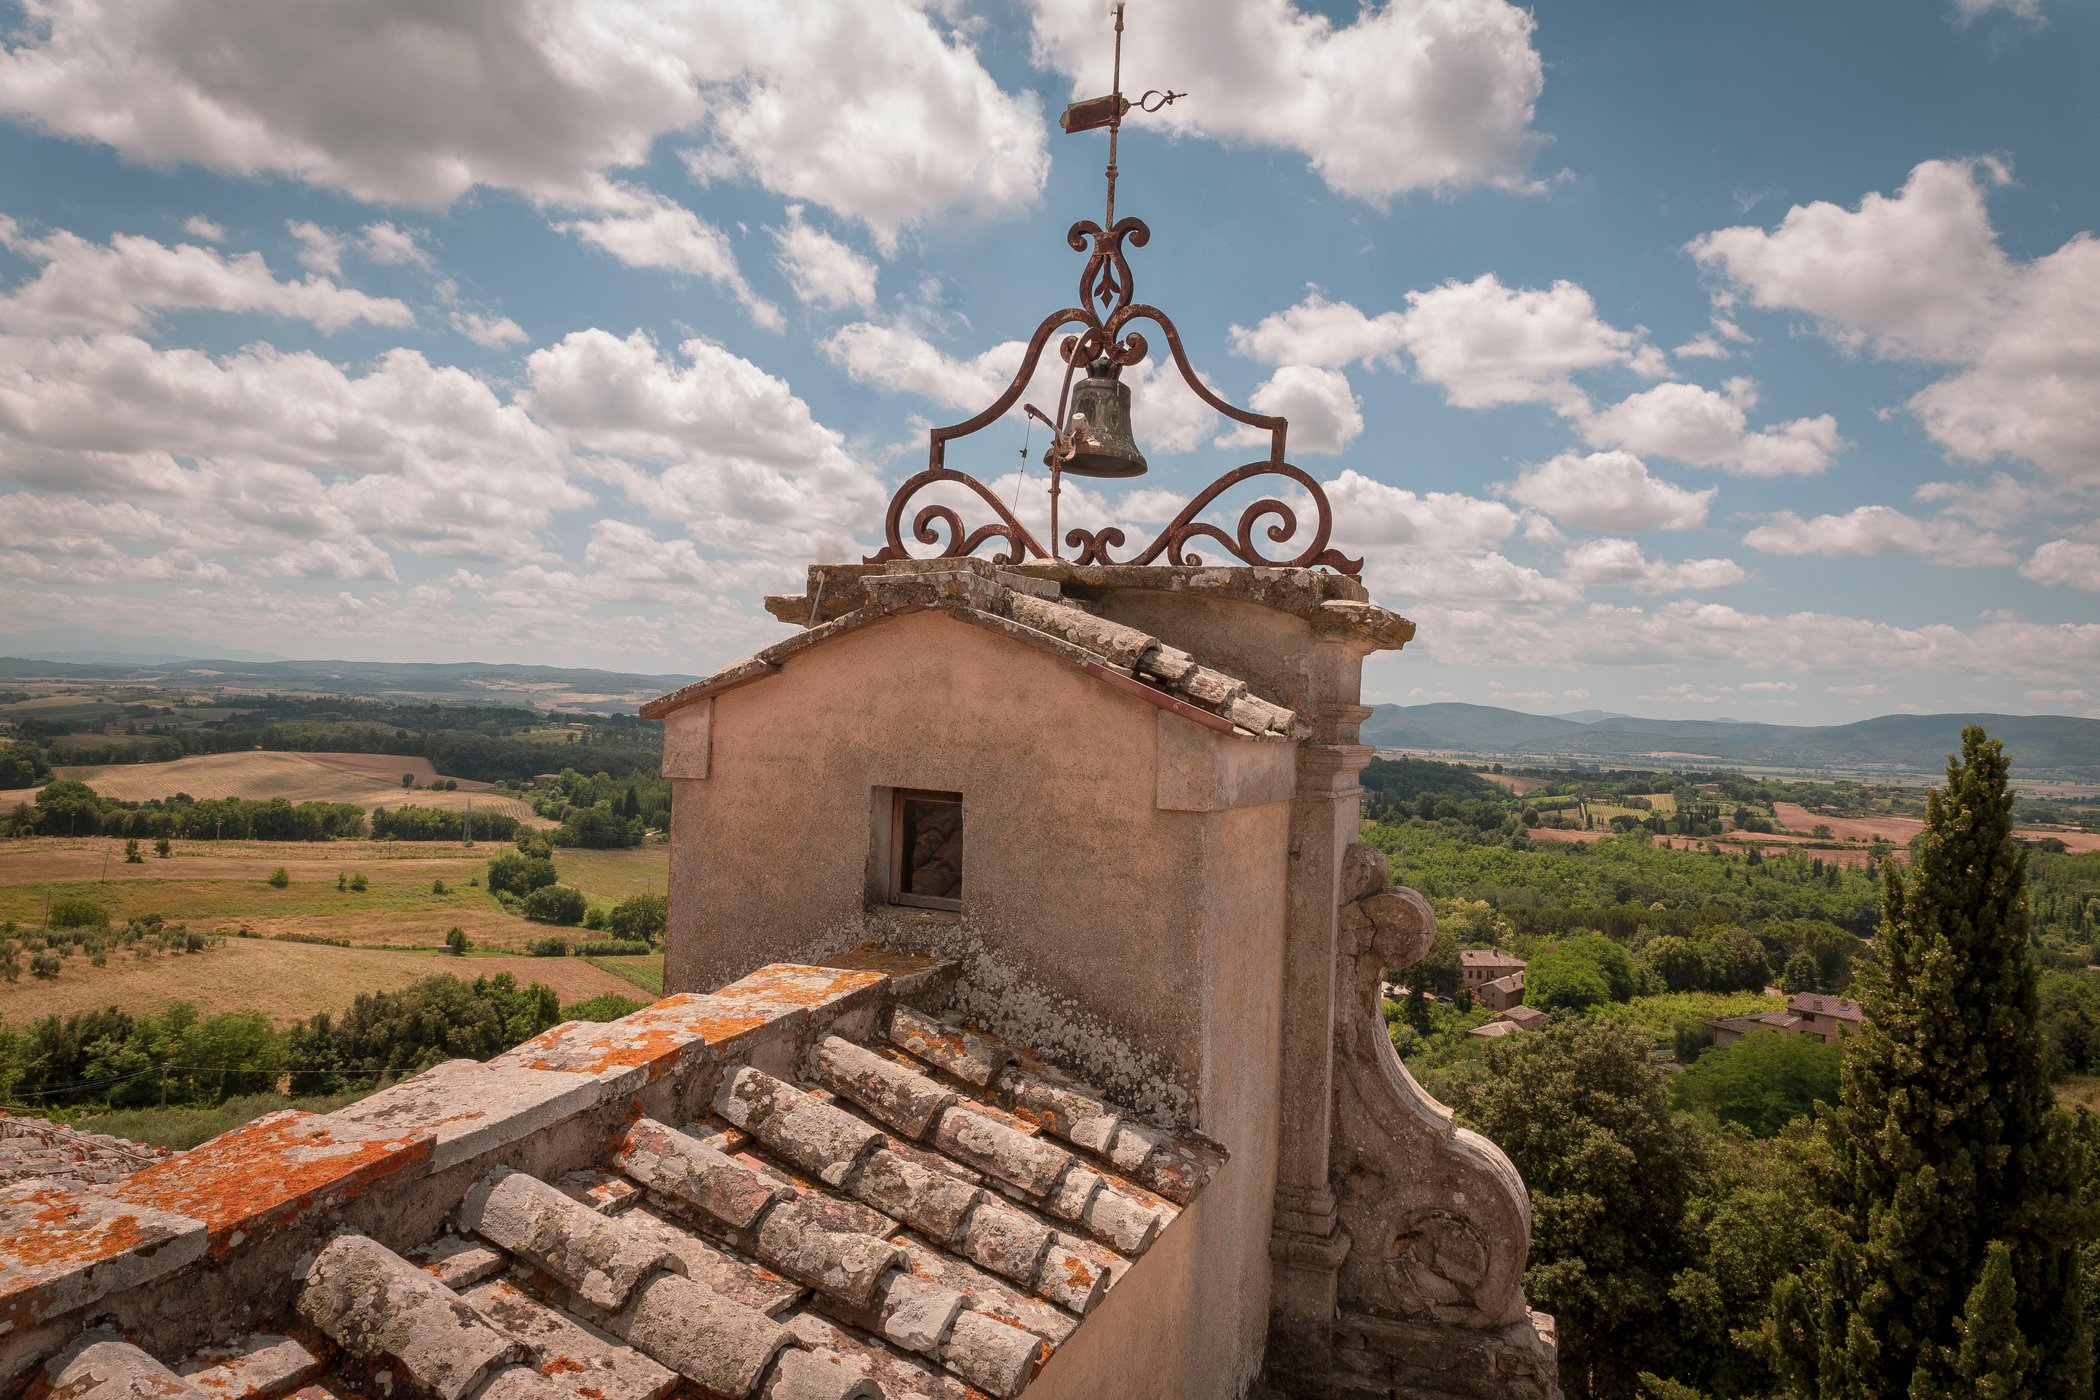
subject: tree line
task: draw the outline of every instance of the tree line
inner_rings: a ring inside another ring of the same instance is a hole
[[[2092,1341],[2100,1294],[2100,1119],[2055,1105],[2028,905],[2030,853],[2013,840],[2004,752],[1973,728],[1934,796],[1909,869],[1887,868],[1872,956],[1859,958],[1850,983],[1867,1020],[1837,1051],[1791,1035],[1755,1036],[1672,1077],[1657,1066],[1647,1037],[1595,1015],[1559,1014],[1543,1030],[1489,1044],[1479,1070],[1442,1087],[1459,1116],[1508,1151],[1531,1191],[1534,1231],[1526,1287],[1533,1305],[1558,1317],[1562,1385],[1572,1400],[1920,1400],[1924,1397],[2091,1397]],[[1614,956],[1594,949],[1608,977]]]

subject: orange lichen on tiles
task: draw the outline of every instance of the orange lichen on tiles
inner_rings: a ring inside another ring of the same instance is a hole
[[[940,960],[933,957],[898,952],[873,944],[863,944],[845,953],[829,959],[822,966],[840,969],[877,972],[890,976],[905,976],[929,970],[940,965]]]
[[[380,1136],[309,1113],[288,1111],[259,1118],[177,1156],[134,1173],[108,1188],[109,1196],[132,1203],[189,1216],[206,1223],[211,1253],[223,1254],[254,1231],[284,1225],[315,1209],[356,1197],[380,1180],[428,1162],[436,1137],[426,1128],[413,1137]]]
[[[520,1045],[507,1057],[510,1062],[528,1069],[598,1075],[617,1070],[646,1067],[648,1082],[653,1082],[675,1068],[683,1051],[694,1041],[694,1031],[682,1025],[637,1023],[647,1012],[612,1023],[575,1023],[558,1026]]]
[[[28,1192],[11,1203],[31,1207],[26,1221],[17,1221],[0,1243],[0,1271],[10,1272],[61,1262],[83,1264],[124,1254],[150,1241],[138,1218],[129,1214],[102,1214],[91,1209],[101,1203],[81,1192],[60,1186]]]
[[[780,963],[765,966],[712,994],[713,999],[778,1006],[787,1009],[820,1007],[849,994],[887,981],[887,975],[883,972]]]

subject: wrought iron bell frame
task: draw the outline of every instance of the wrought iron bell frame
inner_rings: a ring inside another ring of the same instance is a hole
[[[1115,5],[1115,78],[1111,96],[1073,109],[1106,102],[1109,151],[1105,220],[1075,222],[1066,233],[1067,246],[1088,256],[1080,276],[1078,304],[1054,311],[1037,325],[1010,385],[990,404],[964,422],[930,429],[928,467],[903,482],[887,506],[884,547],[864,562],[877,563],[910,558],[901,531],[911,498],[939,482],[964,486],[995,518],[971,529],[954,508],[937,501],[922,505],[912,519],[911,534],[916,543],[938,547],[937,558],[969,556],[994,539],[1005,542],[991,560],[999,565],[1062,557],[1057,515],[1063,465],[1075,451],[1066,429],[1074,371],[1104,357],[1118,371],[1143,361],[1151,348],[1135,323],[1151,322],[1163,336],[1177,372],[1198,398],[1222,416],[1269,434],[1269,456],[1225,473],[1193,497],[1157,537],[1136,555],[1119,560],[1111,553],[1128,543],[1120,527],[1068,531],[1061,538],[1079,564],[1202,564],[1187,546],[1199,539],[1211,540],[1244,564],[1271,567],[1322,567],[1355,577],[1364,563],[1329,547],[1333,511],[1320,483],[1286,459],[1287,419],[1235,406],[1210,389],[1193,370],[1176,326],[1162,310],[1134,299],[1134,283],[1123,246],[1144,248],[1152,234],[1141,218],[1115,216],[1116,153],[1122,115],[1131,105],[1120,96],[1120,58],[1123,10]],[[1001,419],[1022,396],[1055,332],[1077,326],[1057,346],[1065,366],[1054,418],[1027,404],[1024,411],[1051,427],[1051,546],[1047,549],[981,481],[945,465],[946,446]],[[1258,527],[1271,544],[1284,544],[1298,533],[1298,517],[1288,503],[1270,496],[1255,501],[1243,511],[1232,534],[1199,518],[1221,495],[1247,479],[1280,475],[1308,494],[1315,512],[1311,539],[1298,554],[1283,558],[1266,557],[1255,537]],[[1181,94],[1147,94],[1135,105],[1148,112]]]

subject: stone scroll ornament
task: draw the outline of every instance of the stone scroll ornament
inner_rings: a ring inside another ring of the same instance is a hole
[[[1333,511],[1318,481],[1285,459],[1288,420],[1234,406],[1203,384],[1190,363],[1177,328],[1160,309],[1137,301],[1124,245],[1143,248],[1151,234],[1142,219],[1126,217],[1104,226],[1092,220],[1077,221],[1066,233],[1069,248],[1089,254],[1080,278],[1078,305],[1053,312],[1038,325],[1012,381],[992,403],[967,421],[931,430],[928,467],[902,483],[886,508],[884,546],[864,562],[881,563],[916,557],[963,557],[995,544],[992,563],[1013,565],[1033,559],[1067,558],[1082,565],[1201,565],[1205,559],[1190,548],[1201,541],[1250,566],[1322,567],[1356,577],[1364,562],[1330,547]],[[1149,545],[1119,558],[1128,541],[1120,528],[1072,529],[1057,541],[1055,471],[1052,478],[1051,546],[1047,548],[982,481],[945,465],[946,446],[999,420],[1020,400],[1055,332],[1075,327],[1057,347],[1065,367],[1055,418],[1029,407],[1028,412],[1053,427],[1052,455],[1073,456],[1067,413],[1074,372],[1103,358],[1118,370],[1142,362],[1150,349],[1136,322],[1151,322],[1164,337],[1177,372],[1199,399],[1227,418],[1270,434],[1269,456],[1230,471],[1196,494]],[[1263,547],[1293,542],[1301,530],[1297,511],[1283,499],[1266,495],[1246,506],[1230,530],[1203,518],[1228,491],[1258,478],[1282,478],[1308,497],[1313,513],[1309,537],[1295,553],[1266,554]],[[953,506],[934,499],[912,510],[913,498],[941,483],[960,488],[988,518],[973,526]],[[906,516],[911,541],[934,550],[914,557],[906,545]]]
[[[1522,1287],[1531,1223],[1527,1193],[1515,1168],[1493,1142],[1454,1123],[1451,1112],[1419,1087],[1394,1052],[1380,1009],[1382,974],[1413,965],[1425,955],[1435,934],[1434,914],[1418,891],[1389,885],[1388,858],[1373,846],[1350,845],[1344,861],[1344,902],[1338,923],[1338,977],[1354,1001],[1336,1020],[1333,1178],[1341,1224],[1352,1242],[1339,1276],[1342,1308],[1397,1320],[1494,1330],[1523,1322],[1528,1312]]]

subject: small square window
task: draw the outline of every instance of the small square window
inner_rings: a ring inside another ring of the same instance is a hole
[[[890,899],[892,903],[941,909],[960,910],[963,890],[963,808],[960,794],[897,789],[894,799],[892,822]]]

